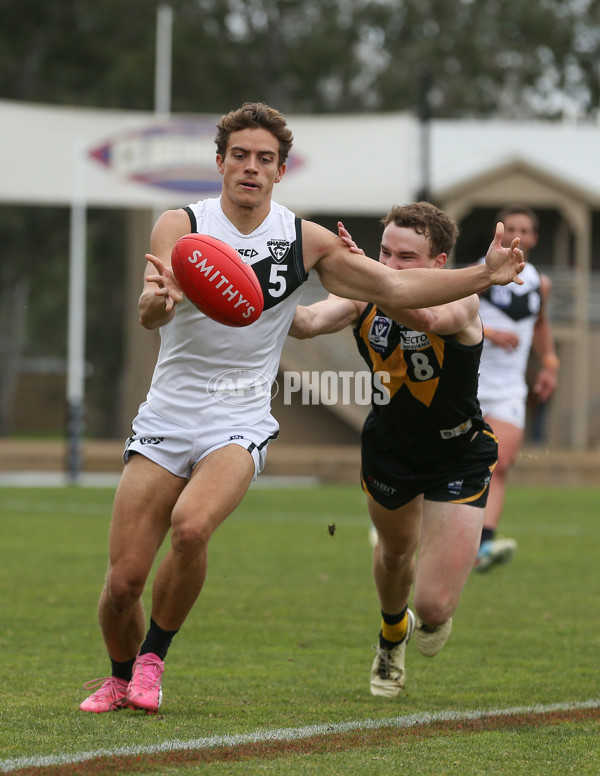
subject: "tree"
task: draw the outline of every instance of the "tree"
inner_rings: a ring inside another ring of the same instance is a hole
[[[338,0],[170,0],[174,10],[173,109],[180,112],[222,112],[248,99],[263,99],[288,112],[338,112],[376,110],[413,110],[416,102],[416,75],[424,64],[434,72],[433,100],[436,117],[486,116],[557,117],[568,115],[596,117],[600,104],[600,0]],[[144,0],[41,4],[38,0],[4,0],[0,44],[0,98],[149,110],[153,108],[156,7]]]

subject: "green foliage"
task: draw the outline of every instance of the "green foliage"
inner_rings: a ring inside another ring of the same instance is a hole
[[[589,700],[597,696],[597,658],[600,636],[594,620],[598,607],[597,550],[600,534],[597,521],[598,489],[514,488],[509,493],[503,531],[519,540],[519,553],[510,565],[470,578],[455,618],[454,632],[442,653],[431,661],[420,656],[412,642],[407,651],[407,688],[402,698],[389,701],[369,695],[368,676],[380,618],[372,580],[364,498],[357,486],[297,490],[251,490],[244,502],[212,538],[207,586],[168,654],[164,683],[165,697],[161,714],[152,718],[130,711],[104,715],[82,714],[76,707],[85,694],[81,683],[106,673],[108,665],[96,623],[96,604],[105,571],[109,514],[113,494],[110,489],[0,489],[0,588],[2,592],[1,649],[0,760],[139,745],[282,728],[438,712],[494,709]],[[281,753],[276,757],[254,755],[242,762],[217,762],[200,766],[152,766],[135,772],[170,774],[224,773],[339,774],[386,774],[402,765],[402,772],[418,774],[595,774],[600,769],[595,718],[559,724],[535,723],[526,719],[503,730],[484,723],[479,732],[438,729],[419,737],[402,732],[346,747],[342,742],[323,751]],[[333,538],[327,529],[337,524]],[[106,772],[118,773],[115,763]]]
[[[419,71],[426,65],[434,75],[433,105],[438,117],[485,115],[558,117],[565,111],[579,115],[596,115],[600,102],[599,72],[600,4],[597,0],[455,0],[404,0],[390,3],[382,0],[186,0],[170,0],[174,13],[173,40],[173,110],[181,112],[224,112],[248,99],[262,99],[288,112],[316,112],[415,109]],[[0,97],[114,108],[153,109],[156,5],[142,0],[39,4],[36,0],[4,0],[0,44]]]

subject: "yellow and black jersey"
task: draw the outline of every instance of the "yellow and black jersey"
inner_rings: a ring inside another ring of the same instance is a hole
[[[353,331],[360,352],[372,372],[372,409],[363,428],[363,440],[391,451],[414,462],[430,462],[447,460],[464,451],[476,432],[484,428],[484,422],[477,397],[478,375],[483,342],[473,346],[462,345],[452,337],[416,331],[391,319],[376,306],[368,304]]]

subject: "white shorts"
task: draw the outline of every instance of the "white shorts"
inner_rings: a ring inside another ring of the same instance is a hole
[[[255,468],[254,481],[264,467],[268,442],[278,437],[279,426],[276,420],[270,415],[260,426],[211,429],[188,429],[164,418],[154,411],[147,402],[143,402],[132,424],[132,435],[127,439],[122,459],[126,463],[132,453],[139,453],[177,476],[189,479],[196,464],[213,451],[231,444],[236,444],[245,448],[252,456]]]
[[[489,419],[496,419],[503,421],[521,429],[525,428],[525,421],[526,409],[525,402],[520,398],[515,397],[496,399],[485,399],[479,397],[482,412],[484,416],[493,428],[493,422]]]

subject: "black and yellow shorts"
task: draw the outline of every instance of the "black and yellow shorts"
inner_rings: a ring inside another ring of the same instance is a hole
[[[390,510],[403,506],[421,494],[429,501],[467,504],[483,508],[487,502],[490,480],[497,461],[498,442],[491,429],[487,425],[484,430],[477,433],[462,454],[441,462],[418,464],[406,458],[406,450],[391,451],[378,445],[369,445],[369,436],[363,437],[362,448],[361,481],[363,490],[379,504]]]

